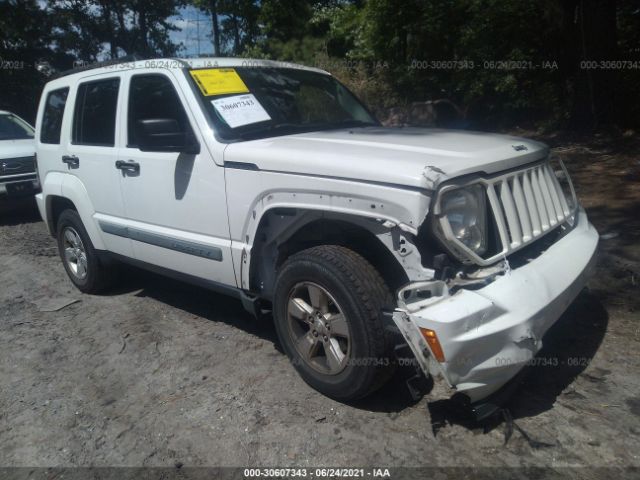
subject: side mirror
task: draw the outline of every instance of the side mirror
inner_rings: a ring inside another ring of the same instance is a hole
[[[146,119],[138,120],[135,125],[135,130],[138,146],[141,151],[162,152],[175,152],[191,154],[196,154],[200,153],[200,145],[190,132],[183,130],[175,119],[169,118],[157,118],[155,119]]]

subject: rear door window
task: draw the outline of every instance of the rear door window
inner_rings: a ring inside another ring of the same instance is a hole
[[[47,98],[43,115],[41,127],[40,138],[41,143],[52,144],[60,144],[60,139],[62,122],[68,94],[70,88],[64,88],[49,92]]]
[[[72,144],[113,147],[115,143],[115,129],[118,93],[120,81],[118,77],[97,81],[84,83],[79,86],[76,99],[73,125]]]

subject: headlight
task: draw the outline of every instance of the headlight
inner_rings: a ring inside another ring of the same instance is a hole
[[[480,185],[474,185],[456,189],[444,193],[441,200],[441,213],[446,219],[451,230],[452,235],[468,248],[478,255],[484,254],[487,249],[487,223],[486,204],[484,188]]]

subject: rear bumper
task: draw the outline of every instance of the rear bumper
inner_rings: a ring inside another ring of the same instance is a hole
[[[575,227],[534,260],[499,277],[485,287],[475,290],[462,289],[451,295],[432,300],[423,308],[397,309],[392,316],[412,350],[425,373],[440,373],[450,385],[474,402],[483,399],[497,391],[527,365],[531,364],[533,358],[542,346],[542,337],[548,329],[561,315],[585,285],[595,263],[598,234],[589,222],[584,211],[580,210]],[[418,328],[435,330],[446,360],[442,363],[435,361]]]

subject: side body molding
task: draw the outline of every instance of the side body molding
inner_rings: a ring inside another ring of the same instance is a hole
[[[222,249],[200,243],[178,239],[168,236],[155,233],[147,232],[143,230],[123,225],[118,225],[104,221],[99,220],[99,226],[103,232],[149,244],[191,255],[217,261],[222,261],[223,257]]]

